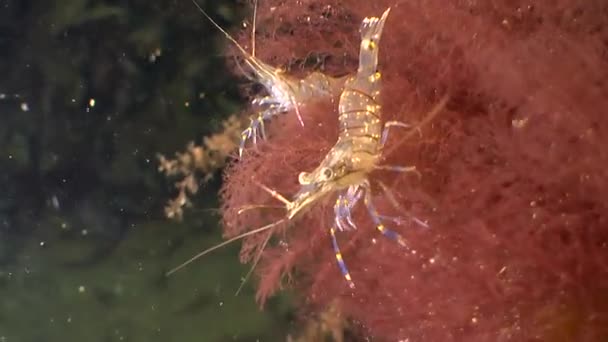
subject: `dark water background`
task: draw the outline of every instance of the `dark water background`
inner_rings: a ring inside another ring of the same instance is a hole
[[[247,269],[238,263],[238,246],[228,247],[167,278],[162,274],[199,251],[221,240],[217,214],[209,208],[218,208],[219,175],[195,197],[196,210],[189,211],[181,224],[163,218],[163,205],[173,195],[171,183],[158,172],[156,154],[172,155],[192,140],[200,142],[202,137],[220,129],[222,120],[243,107],[237,88],[239,82],[225,67],[226,59],[221,52],[227,41],[206,21],[189,0],[71,0],[49,1],[0,0],[0,342],[52,341],[284,341],[291,311],[286,298],[274,298],[262,313],[258,310],[250,284],[237,298],[233,295]],[[247,13],[244,6],[233,1],[199,2],[227,27],[238,24]]]

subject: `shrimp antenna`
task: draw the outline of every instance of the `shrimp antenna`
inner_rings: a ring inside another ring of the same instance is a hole
[[[261,258],[261,256],[272,235],[272,231],[271,231],[269,232],[268,232],[267,236],[262,245],[251,267],[246,275],[243,279],[240,286],[239,287],[235,293],[236,297],[240,292],[255,269],[257,265]]]
[[[257,0],[254,0],[253,20],[252,27],[252,35],[251,39],[252,49],[252,56],[256,57],[255,56],[256,38],[256,36],[255,38],[256,28],[257,11],[257,7],[258,3]]]
[[[213,19],[211,17],[196,1],[197,0],[192,0],[193,3],[202,14],[221,32],[225,35],[227,39],[231,41],[238,49],[242,53],[246,56],[248,56],[249,61],[259,67],[262,68],[254,57],[254,56],[249,54],[236,40],[234,37],[233,37]]]
[[[248,236],[253,235],[272,228],[284,222],[285,218],[262,227],[247,232],[236,236],[232,238],[214,246],[207,249],[201,252],[174,268],[169,271],[164,275],[167,277],[179,270],[183,268],[201,257],[213,251],[229,244],[236,241],[244,238]]]

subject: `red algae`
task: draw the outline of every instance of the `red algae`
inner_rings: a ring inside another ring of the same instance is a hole
[[[349,290],[335,262],[328,231],[333,221],[332,196],[316,205],[303,217],[274,229],[272,242],[263,250],[257,272],[259,278],[258,297],[261,303],[288,282],[297,289],[306,307],[322,309],[337,300],[344,315],[357,324],[361,335],[388,341],[608,341],[608,103],[608,5],[601,1],[477,1],[473,0],[343,1],[304,0],[295,2],[270,0],[261,2],[259,12],[258,58],[281,65],[289,65],[312,54],[324,55],[326,71],[339,76],[356,70],[359,39],[357,29],[362,17],[380,15],[388,6],[392,7],[380,44],[380,69],[383,73],[383,119],[417,123],[447,92],[452,96],[445,110],[428,125],[405,141],[399,138],[406,132],[395,129],[387,144],[386,164],[417,165],[423,177],[379,171],[370,175],[376,207],[382,214],[403,216],[407,223],[391,226],[405,237],[414,254],[378,234],[362,205],[353,212],[359,229],[338,233],[343,256],[357,287]],[[225,235],[230,237],[281,219],[285,211],[274,208],[251,209],[239,214],[244,205],[281,205],[255,184],[262,183],[289,197],[298,190],[298,173],[312,170],[337,139],[337,102],[328,102],[303,106],[304,128],[291,113],[267,125],[269,139],[246,151],[244,158],[228,167],[222,194]],[[241,256],[244,262],[253,260],[268,237],[263,233],[245,239]],[[376,181],[387,183],[402,208],[395,210]],[[428,230],[407,221],[408,215],[429,221]]]

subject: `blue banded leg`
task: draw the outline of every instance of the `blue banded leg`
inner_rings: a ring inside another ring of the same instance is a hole
[[[355,229],[357,228],[352,218],[352,210],[359,200],[362,194],[361,189],[357,186],[351,186],[346,193],[341,193],[338,197],[334,206],[335,220],[337,226],[339,230],[343,231],[349,228]]]
[[[353,289],[355,286],[351,276],[342,257],[338,244],[335,234],[335,227],[330,228],[330,233],[332,241],[332,245],[335,253],[335,257],[339,267],[342,274],[346,280],[350,288]]]
[[[395,231],[388,228],[382,223],[381,216],[379,215],[371,201],[371,195],[368,189],[365,196],[364,201],[372,220],[376,226],[376,229],[386,237],[397,242],[397,243],[403,247],[408,248],[404,238],[400,234]]]

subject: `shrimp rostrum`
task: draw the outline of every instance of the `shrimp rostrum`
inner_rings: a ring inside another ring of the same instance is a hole
[[[272,67],[255,57],[255,5],[254,9],[254,22],[252,32],[252,53],[247,52],[231,35],[216,22],[193,0],[200,12],[235,45],[244,57],[244,62],[252,74],[250,78],[263,86],[268,95],[256,98],[252,101],[252,105],[257,109],[257,114],[251,117],[251,122],[248,128],[242,132],[239,148],[239,157],[241,157],[247,140],[251,139],[255,145],[258,138],[265,138],[264,122],[280,114],[287,113],[294,110],[301,125],[304,125],[300,112],[300,107],[310,101],[316,101],[336,96],[340,93],[345,77],[335,78],[319,72],[313,72],[301,79],[288,75],[280,68]]]

